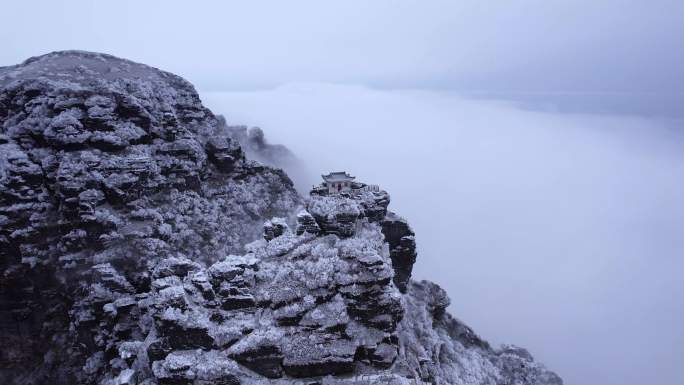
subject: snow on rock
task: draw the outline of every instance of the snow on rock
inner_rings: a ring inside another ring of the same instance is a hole
[[[0,266],[2,286],[0,293],[0,345],[13,347],[2,353],[2,376],[22,383],[45,375],[67,383],[91,382],[94,375],[119,380],[139,377],[119,376],[125,368],[99,357],[95,352],[107,351],[121,339],[143,338],[150,325],[123,331],[121,322],[106,334],[97,321],[102,317],[140,317],[138,306],[123,308],[112,305],[118,295],[142,294],[155,287],[162,302],[182,304],[182,297],[171,276],[184,279],[202,264],[215,262],[231,253],[242,252],[245,244],[259,236],[263,221],[274,216],[288,216],[301,201],[288,177],[281,171],[245,159],[239,145],[200,100],[192,85],[178,76],[144,65],[106,55],[79,51],[63,51],[32,58],[19,65],[0,68]],[[87,360],[92,368],[101,368],[93,374],[79,370]],[[64,348],[70,345],[80,347],[65,355]]]
[[[152,272],[152,276],[155,278],[163,278],[171,276],[177,276],[182,277],[186,276],[189,272],[194,271],[199,269],[200,265],[183,257],[171,257],[162,260],[155,266]]]
[[[289,231],[289,227],[286,222],[284,218],[274,217],[264,223],[263,228],[264,235],[263,236],[265,240],[269,241],[273,239],[282,235],[287,231]]]
[[[526,351],[522,354],[516,349],[505,347],[501,350],[493,349],[470,328],[443,310],[448,301],[443,290],[430,281],[411,282],[408,288],[405,305],[406,314],[398,328],[400,345],[398,362],[402,365],[395,365],[395,369],[400,373],[426,382],[465,385],[498,384],[543,385],[562,385],[562,380],[555,374],[533,359]]]
[[[67,50],[34,58],[16,66],[0,68],[0,346],[0,382],[10,384],[142,384],[146,385],[273,384],[501,384],[558,385],[563,382],[522,349],[510,346],[495,349],[446,311],[450,299],[438,285],[410,280],[416,253],[415,235],[406,220],[388,211],[389,193],[357,182],[351,191],[329,196],[326,189],[314,188],[307,200],[299,197],[286,173],[251,160],[250,154],[265,158],[272,164],[289,153],[265,142],[262,131],[229,127],[204,107],[189,82],[157,69],[107,55]]]
[[[306,232],[314,235],[319,234],[321,230],[314,217],[307,211],[304,210],[297,214],[297,235],[301,235]]]
[[[416,249],[415,234],[405,219],[391,212],[387,212],[387,214],[381,223],[382,227],[382,231],[389,246],[393,265],[395,272],[394,281],[397,286],[402,292],[406,292],[407,287],[417,255]]]

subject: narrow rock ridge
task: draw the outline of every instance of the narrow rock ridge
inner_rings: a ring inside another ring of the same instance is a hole
[[[446,293],[434,283],[411,281],[411,271],[417,257],[415,235],[407,221],[388,210],[389,193],[357,182],[351,192],[329,195],[324,188],[314,188],[308,198],[299,197],[285,172],[248,159],[259,151],[274,163],[284,150],[266,145],[260,132],[253,135],[222,123],[202,105],[192,85],[173,74],[107,55],[67,50],[30,59],[19,65],[0,69],[0,347],[0,384],[148,384],[493,384],[563,384],[560,378],[534,361],[526,350],[508,345],[496,350],[446,311],[450,302]]]

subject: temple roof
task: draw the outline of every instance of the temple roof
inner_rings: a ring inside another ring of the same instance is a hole
[[[343,171],[341,172],[332,172],[326,175],[321,175],[323,179],[327,182],[336,182],[351,181],[355,179],[356,178],[352,176]]]

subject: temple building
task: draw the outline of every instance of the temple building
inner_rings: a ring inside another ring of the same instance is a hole
[[[324,181],[323,186],[327,187],[329,194],[337,194],[343,192],[348,192],[352,190],[352,184],[355,178],[343,171],[341,172],[332,172],[326,175],[321,175]]]

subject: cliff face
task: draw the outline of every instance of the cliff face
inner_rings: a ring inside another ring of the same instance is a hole
[[[104,55],[78,52],[62,52],[31,59],[21,65],[0,69],[0,269],[2,273],[0,320],[2,331],[2,356],[0,360],[4,375],[17,376],[31,375],[56,377],[68,384],[94,350],[106,347],[87,333],[100,327],[99,313],[78,312],[79,301],[91,282],[110,283],[132,295],[149,290],[151,279],[149,266],[159,259],[175,256],[209,264],[243,248],[245,244],[259,236],[264,217],[287,215],[300,200],[287,176],[281,171],[246,160],[239,145],[201,103],[192,85],[178,77],[146,66]]]
[[[11,384],[238,384],[340,383],[533,384],[562,384],[561,380],[517,347],[505,347],[497,351],[445,311],[450,299],[436,284],[409,280],[416,257],[414,234],[406,220],[388,211],[389,195],[383,191],[360,190],[340,197],[314,192],[306,199],[299,196],[285,173],[245,158],[243,145],[251,155],[278,159],[286,150],[266,145],[260,133],[249,135],[216,119],[201,103],[192,85],[175,75],[107,55],[70,51],[49,54],[0,70],[0,342],[0,382]]]

